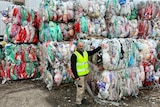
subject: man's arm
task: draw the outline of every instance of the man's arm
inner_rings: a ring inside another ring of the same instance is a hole
[[[88,55],[89,56],[90,56],[94,54],[100,50],[101,50],[101,47],[100,46],[95,49],[91,51],[87,51]]]
[[[79,78],[78,74],[77,73],[76,64],[77,58],[75,54],[72,54],[71,59],[71,68],[74,75],[75,79]]]

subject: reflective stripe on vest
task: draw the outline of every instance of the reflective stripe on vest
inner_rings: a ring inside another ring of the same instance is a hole
[[[89,73],[88,62],[88,54],[85,50],[83,53],[83,57],[78,51],[76,51],[73,53],[77,56],[76,69],[77,67],[77,72],[78,76],[83,76],[88,74]]]

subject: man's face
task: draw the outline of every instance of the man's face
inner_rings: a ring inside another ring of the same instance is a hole
[[[77,49],[79,49],[77,50],[83,52],[84,51],[83,47],[83,43],[81,42],[79,42],[78,45]]]

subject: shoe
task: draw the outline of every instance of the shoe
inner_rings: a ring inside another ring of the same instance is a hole
[[[82,104],[76,104],[75,107],[82,107]]]
[[[82,104],[89,105],[91,103],[86,99],[82,99]]]

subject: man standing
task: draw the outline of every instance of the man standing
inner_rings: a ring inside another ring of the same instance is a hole
[[[82,105],[82,99],[83,101],[84,94],[86,87],[87,84],[86,77],[89,73],[90,72],[89,69],[88,60],[88,56],[90,56],[94,54],[100,50],[101,50],[102,47],[104,47],[104,44],[103,44],[92,51],[88,51],[84,50],[83,41],[82,43],[81,41],[77,43],[77,50],[72,54],[71,59],[71,68],[75,78],[77,91],[76,96],[76,105],[80,107],[81,103]]]

